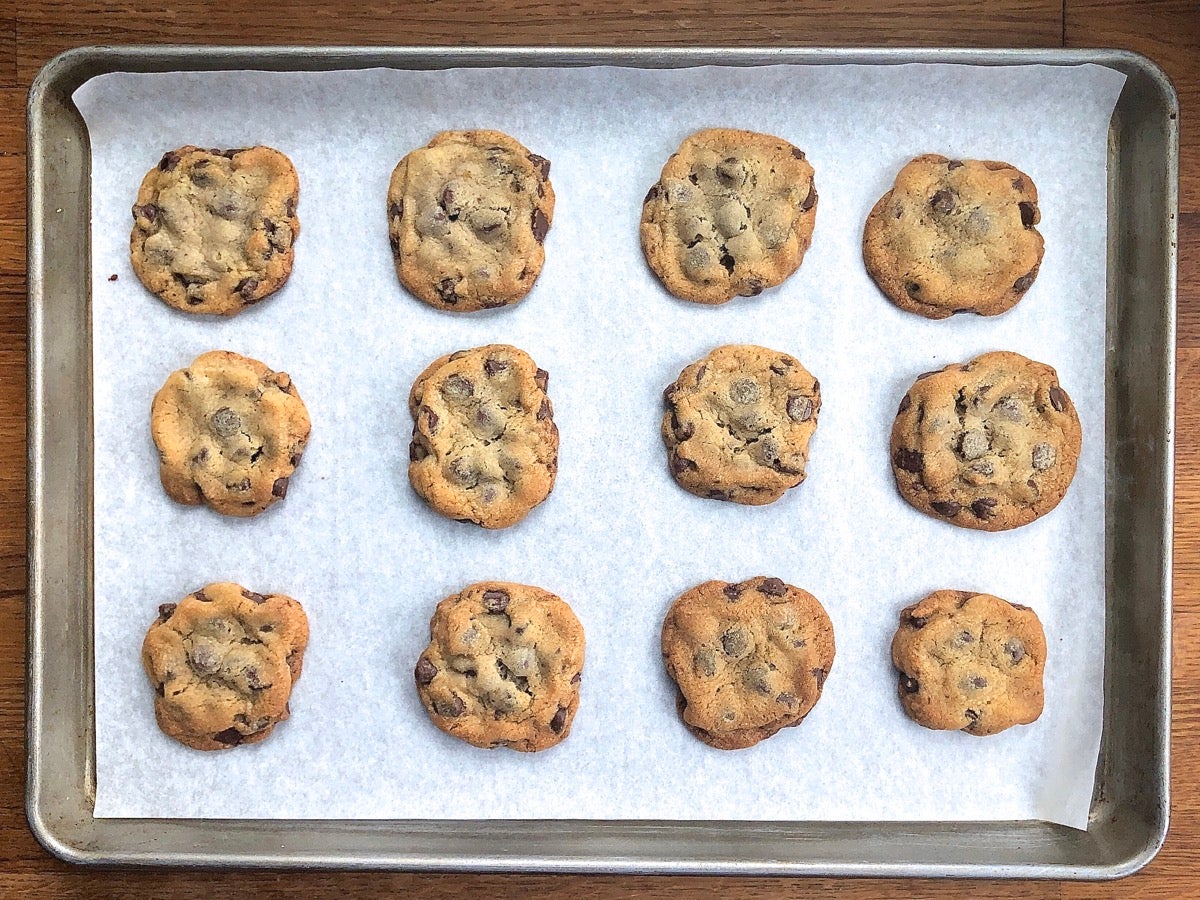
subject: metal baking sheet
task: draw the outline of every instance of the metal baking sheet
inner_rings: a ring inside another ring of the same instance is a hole
[[[1152,858],[1165,837],[1168,805],[1170,547],[1172,458],[1177,101],[1167,78],[1147,59],[1122,51],[695,50],[82,48],[49,62],[31,89],[29,110],[30,454],[29,777],[27,807],[38,838],[57,855],[77,862],[656,872],[949,875],[1105,878],[1131,873]],[[1040,823],[913,823],[538,821],[256,821],[95,819],[92,814],[95,781],[91,597],[91,401],[89,299],[89,160],[86,130],[69,97],[87,79],[106,72],[221,69],[322,70],[385,66],[420,69],[508,65],[537,66],[620,65],[657,68],[710,64],[896,64],[913,62],[1003,65],[1098,63],[1128,76],[1110,130],[1109,283],[1106,362],[1107,628],[1104,731],[1088,832]]]

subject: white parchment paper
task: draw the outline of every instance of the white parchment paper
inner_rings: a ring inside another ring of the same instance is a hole
[[[89,81],[75,95],[92,143],[97,815],[107,817],[584,818],[827,820],[1047,820],[1086,828],[1102,714],[1106,133],[1123,75],[1099,68],[914,66],[892,67],[498,70],[419,72],[112,74]],[[1023,529],[994,535],[958,529],[912,510],[896,493],[888,462],[889,430],[899,398],[918,373],[995,349],[1011,349],[1056,366],[1083,419],[1084,447],[1075,482],[1058,510]],[[524,304],[484,315],[457,316],[432,311],[403,292],[392,269],[383,208],[389,175],[399,158],[443,129],[500,128],[551,160],[557,204],[543,275]],[[813,246],[796,276],[760,296],[709,309],[670,298],[644,265],[637,236],[642,197],[684,136],[709,125],[776,133],[806,150],[820,196]],[[290,282],[277,296],[227,321],[175,313],[141,287],[128,262],[129,213],[141,178],[166,150],[188,143],[225,148],[264,143],[288,153],[299,171],[301,232]],[[960,316],[938,323],[899,311],[876,290],[860,262],[863,219],[906,159],[923,152],[1011,161],[1038,186],[1047,253],[1036,283],[1016,309],[996,319]],[[486,577],[543,585],[568,600],[588,637],[581,706],[570,739],[544,754],[479,750],[436,731],[419,706],[410,675],[438,599]],[[672,599],[701,580],[776,575],[817,595],[834,621],[838,653],[821,700],[806,722],[748,750],[721,753],[698,742],[681,727],[658,649],[661,620]],[[554,495],[519,526],[494,534],[432,514],[407,486],[408,387],[427,362],[443,352],[493,342],[516,343],[548,371],[561,437],[561,466]],[[260,746],[207,755],[178,745],[157,730],[138,650],[158,606],[216,579],[295,596],[309,613],[312,637],[288,721]],[[659,436],[662,388],[687,364],[720,344],[748,342],[794,354],[822,381],[823,404],[806,483],[767,508],[694,499],[671,482]],[[148,424],[149,401],[169,373],[212,348],[233,349],[291,374],[312,415],[312,441],[284,502],[249,521],[173,504],[161,489]],[[1038,723],[986,738],[920,729],[901,712],[888,650],[899,608],[940,587],[982,590],[1035,607],[1049,636],[1045,711]]]

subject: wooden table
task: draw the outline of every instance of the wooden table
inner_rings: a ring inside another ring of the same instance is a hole
[[[454,0],[398,3],[277,0],[256,13],[230,2],[140,3],[124,0],[26,0],[0,7],[0,897],[273,896],[296,891],[308,897],[410,891],[428,898],[556,893],[617,898],[634,894],[683,898],[717,891],[731,896],[782,897],[838,891],[840,897],[946,896],[1181,897],[1198,895],[1200,828],[1200,502],[1200,17],[1200,0],[904,0],[898,2],[794,0],[681,0],[673,4],[642,0]],[[62,864],[41,850],[26,826],[24,813],[25,413],[26,334],[24,109],[28,86],[44,62],[63,49],[86,44],[159,42],[233,44],[881,45],[1035,47],[1123,47],[1145,53],[1165,68],[1179,91],[1182,109],[1179,239],[1178,432],[1175,562],[1175,654],[1171,829],[1164,850],[1141,874],[1115,884],[902,881],[534,876],[484,876],[342,873],[217,873],[182,871],[88,871]]]

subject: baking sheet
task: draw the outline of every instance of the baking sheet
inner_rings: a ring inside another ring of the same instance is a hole
[[[97,817],[834,819],[1040,819],[1085,827],[1100,731],[1103,639],[1103,407],[1107,127],[1124,76],[1101,68],[921,66],[889,67],[385,71],[307,74],[209,73],[100,76],[75,93],[92,141]],[[1055,364],[1083,419],[1084,447],[1075,483],[1057,512],[1016,532],[988,535],[958,530],[912,511],[893,490],[886,447],[894,406],[916,373],[1001,347]],[[471,318],[435,313],[404,294],[392,271],[382,211],[388,176],[398,157],[444,128],[499,127],[550,159],[558,202],[542,278],[524,305]],[[821,196],[813,247],[799,272],[778,290],[709,310],[669,298],[643,265],[636,233],[641,199],[669,154],[690,131],[715,124],[773,132],[806,149]],[[226,322],[175,314],[144,291],[128,265],[129,208],[142,175],[165,150],[189,142],[222,147],[264,142],[289,153],[300,172],[302,233],[290,284],[271,300]],[[1026,300],[1004,317],[930,322],[898,311],[881,297],[860,266],[861,221],[907,157],[924,152],[1011,160],[1037,182],[1048,253]],[[569,600],[589,637],[582,705],[569,741],[541,755],[481,751],[441,734],[428,723],[411,687],[411,666],[427,638],[427,620],[439,598],[482,577],[539,583]],[[777,575],[818,595],[834,620],[839,651],[822,700],[804,724],[748,750],[722,754],[695,741],[679,724],[657,649],[660,620],[674,596],[704,578],[738,579],[761,573]],[[518,527],[495,534],[439,519],[406,486],[408,385],[429,359],[447,350],[497,341],[519,344],[549,371],[563,447],[555,495]],[[284,591],[304,602],[314,633],[288,721],[263,745],[215,755],[191,752],[157,732],[137,649],[158,604],[227,577],[254,589]],[[314,418],[313,438],[285,502],[252,521],[235,521],[171,503],[159,488],[147,421],[149,399],[168,373],[211,347],[234,349],[291,373]],[[661,389],[690,361],[725,342],[755,342],[797,355],[822,382],[823,406],[806,484],[770,507],[750,509],[693,498],[670,482],[658,433]],[[896,700],[887,649],[898,608],[941,586],[985,590],[1037,608],[1050,639],[1046,711],[1037,724],[985,739],[929,732],[906,720]]]

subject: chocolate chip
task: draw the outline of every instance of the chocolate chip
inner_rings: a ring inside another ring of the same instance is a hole
[[[257,668],[252,667],[248,667],[245,671],[247,686],[252,690],[261,690],[269,688],[273,685],[262,680]]]
[[[815,204],[817,202],[818,196],[814,185],[810,185],[809,193],[801,203],[799,207],[801,211],[809,211]]]
[[[1011,663],[1015,665],[1021,661],[1026,654],[1025,646],[1021,640],[1015,637],[1007,640],[1004,645],[1005,653],[1009,656]]]
[[[963,161],[957,160],[950,160],[947,164],[948,170],[953,170],[964,165]]]
[[[289,477],[280,477],[275,480],[272,486],[272,495],[280,499],[286,498],[289,481]]]
[[[549,724],[550,729],[556,734],[561,733],[565,727],[568,709],[560,706],[552,718]]]
[[[473,384],[470,380],[463,376],[458,374],[451,374],[446,379],[442,386],[442,392],[446,397],[456,400],[464,400],[472,396],[473,392]]]
[[[672,404],[674,392],[678,389],[678,385],[675,381],[664,388],[662,396],[665,403]]]
[[[243,597],[258,605],[264,604],[267,600],[267,597],[259,593],[247,590],[241,592]]]
[[[1055,410],[1060,412],[1064,411],[1069,402],[1067,394],[1058,385],[1054,385],[1049,388],[1049,395],[1051,403]]]
[[[461,715],[465,710],[465,703],[459,696],[452,696],[451,700],[435,700],[433,704],[435,712],[439,715],[449,718],[456,718]]]
[[[764,285],[759,279],[750,279],[746,284],[741,293],[742,296],[756,296],[764,290]]]
[[[531,225],[534,239],[540,244],[544,242],[550,227],[550,223],[543,211],[539,208],[533,209]]]
[[[971,720],[972,725],[973,724],[977,723],[980,717],[980,713],[978,711],[971,709],[966,709],[965,712],[966,717]]]
[[[167,620],[173,615],[178,605],[174,603],[166,603],[159,605],[158,610],[160,620],[165,622]]]
[[[975,516],[980,519],[990,518],[994,514],[994,509],[998,501],[994,498],[982,498],[973,502],[970,507]]]
[[[788,398],[786,406],[787,415],[794,421],[801,422],[808,421],[812,416],[814,405],[811,399],[805,396],[797,396],[793,395]]]
[[[1032,271],[1017,279],[1013,285],[1013,290],[1018,293],[1023,293],[1029,289],[1034,281],[1036,276],[1036,272]]]
[[[389,218],[400,218],[403,214],[403,201],[391,202],[388,206],[388,212]]]
[[[923,628],[928,623],[929,619],[928,617],[921,617],[908,613],[905,618],[904,624],[916,630]]]
[[[954,211],[957,204],[955,196],[952,191],[945,189],[940,189],[932,197],[930,202],[933,209],[937,212],[943,214],[948,214]]]
[[[931,508],[942,516],[950,518],[958,514],[962,508],[960,503],[952,500],[936,501],[931,503]]]
[[[907,394],[905,394],[901,401],[898,408],[897,415],[902,414],[910,408],[911,404],[911,397]]]
[[[285,215],[290,218],[296,216],[297,198],[293,196],[285,200]]]
[[[215,734],[212,737],[214,741],[230,746],[237,746],[242,742],[244,735],[235,728],[231,727]]]
[[[818,690],[822,690],[828,673],[824,668],[817,667],[812,669],[811,673],[816,680]]]
[[[805,155],[803,151],[798,148],[793,147],[791,151],[793,157],[797,159],[804,159]]]
[[[238,282],[235,290],[242,298],[243,302],[250,302],[254,299],[254,295],[258,288],[260,283],[257,279],[251,278],[245,278]]]
[[[579,684],[581,681],[581,676],[582,678],[581,672],[577,672],[572,678],[570,684]]]
[[[548,372],[542,369],[538,368],[535,373],[534,380],[537,385],[543,392],[547,390],[549,376]]]
[[[915,298],[919,294],[921,289],[918,283],[909,281],[905,285],[906,293],[911,297]]]
[[[921,474],[923,471],[923,454],[919,451],[906,448],[898,448],[893,455],[893,464],[896,468],[916,474]]]
[[[1023,611],[1032,609],[1029,606],[1009,601],[1006,601],[1012,608]]]
[[[436,286],[435,290],[439,297],[444,303],[452,305],[457,303],[459,299],[456,292],[456,288],[457,280],[450,278],[445,278]]]
[[[920,688],[918,681],[901,672],[899,680],[900,688],[906,693],[910,694],[918,692]]]
[[[744,631],[738,628],[731,628],[720,637],[722,648],[727,655],[734,656],[739,656],[746,653],[749,649],[750,643],[748,636]]]
[[[1034,469],[1038,471],[1044,471],[1054,465],[1056,458],[1056,453],[1054,447],[1045,442],[1034,445],[1031,454],[1031,462]]]
[[[421,444],[414,439],[410,444],[409,453],[411,462],[418,462],[429,456],[429,451]]]
[[[175,151],[169,151],[163,156],[158,165],[159,170],[169,172],[173,170],[178,164],[181,157],[179,153]]]
[[[691,438],[694,433],[694,426],[692,422],[680,423],[675,412],[671,413],[672,431],[677,441],[683,442]]]
[[[778,597],[785,595],[787,589],[785,583],[780,579],[776,577],[770,577],[764,579],[756,588],[759,592],[767,596]]]
[[[133,206],[132,210],[135,218],[141,217],[146,219],[153,223],[158,221],[161,211],[157,205],[152,203]]]
[[[713,488],[707,491],[705,495],[708,499],[714,499],[722,501],[730,501],[732,498],[732,494],[730,491]]]
[[[198,601],[203,602],[210,602],[210,598],[205,594],[203,590],[197,590],[192,594]]]
[[[439,418],[435,412],[428,406],[423,406],[419,411],[418,416],[425,416],[426,426],[430,434],[436,434],[439,422]]]
[[[737,583],[727,584],[723,589],[724,595],[731,601],[736,601],[740,596],[744,589],[742,585]]]
[[[1019,208],[1022,225],[1027,228],[1031,227],[1035,222],[1037,218],[1037,208],[1033,202],[1023,201],[1018,204]]]
[[[954,642],[957,647],[962,647],[975,642],[975,636],[970,631],[962,630],[956,636]]]
[[[425,657],[421,657],[418,661],[415,668],[415,677],[418,684],[424,686],[430,684],[437,674],[438,670],[436,666]]]
[[[725,268],[727,272],[733,273],[732,272],[736,264],[734,257],[727,251],[723,251],[719,261],[721,265]]]
[[[489,358],[484,363],[483,369],[488,376],[493,377],[508,369],[510,365],[506,361],[494,358]]]
[[[251,486],[250,478],[243,478],[243,479],[235,485],[234,484],[233,489],[242,492],[250,490]]]
[[[547,179],[550,171],[551,164],[549,160],[536,154],[528,154],[529,162],[537,169],[539,174],[542,179]]]
[[[215,155],[219,155],[225,158],[232,159],[238,154],[245,152],[249,148],[232,148],[234,149],[218,150],[212,150],[208,151]]]
[[[688,470],[698,470],[698,465],[693,461],[675,453],[671,459],[671,468],[674,474],[679,475]]]
[[[648,203],[660,196],[661,189],[659,184],[657,184],[651,186],[644,199],[643,204]]]
[[[491,613],[502,613],[506,611],[510,602],[510,597],[508,593],[502,590],[496,589],[491,589],[484,592],[483,597],[483,604],[485,609]]]
[[[966,684],[967,689],[972,690],[980,690],[988,686],[988,682],[986,678],[980,675],[976,675],[967,679]]]

